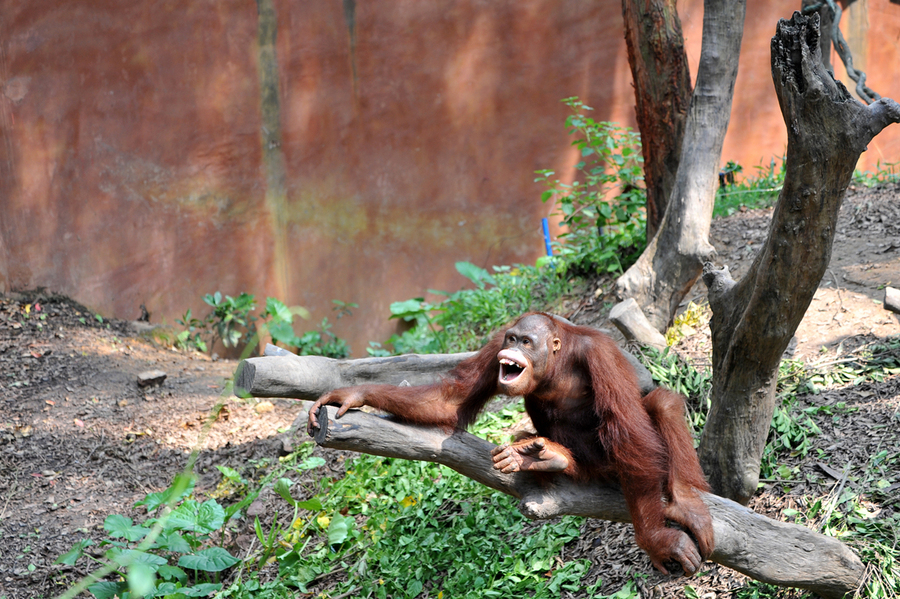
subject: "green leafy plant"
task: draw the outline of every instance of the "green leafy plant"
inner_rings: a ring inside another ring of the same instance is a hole
[[[432,294],[445,297],[440,302],[432,303],[421,297],[391,304],[391,318],[402,319],[410,324],[409,330],[391,337],[387,342],[393,346],[395,353],[427,353],[474,350],[482,346],[489,335],[523,313],[533,310],[552,310],[553,304],[570,289],[569,280],[550,267],[540,268],[522,265],[514,266],[493,267],[493,273],[467,262],[457,262],[456,267],[458,272],[470,280],[476,287],[452,293],[430,290]]]
[[[660,351],[646,346],[637,356],[648,370],[656,383],[672,390],[684,396],[687,400],[688,422],[696,439],[704,427],[709,406],[709,397],[712,384],[710,368],[699,370],[668,347]]]
[[[78,541],[71,550],[56,560],[58,564],[74,565],[80,558],[87,557],[110,568],[122,580],[93,582],[86,589],[98,599],[162,596],[177,598],[207,595],[222,588],[219,578],[222,572],[241,562],[225,549],[210,544],[212,535],[222,529],[234,512],[229,513],[213,499],[201,502],[189,497],[193,489],[193,481],[186,485],[182,479],[177,481],[165,491],[149,495],[135,505],[157,515],[136,525],[131,518],[117,514],[109,515],[103,524],[108,537],[98,544],[106,550],[99,559],[85,550],[94,543],[89,539]],[[172,504],[173,510],[162,509]]]
[[[175,321],[185,329],[177,333],[174,340],[175,348],[183,351],[194,350],[205,352],[207,351],[207,345],[202,336],[206,331],[206,323],[198,318],[192,316],[192,312],[189,308],[181,319]]]
[[[563,591],[594,593],[598,585],[583,582],[590,565],[588,559],[563,562],[557,558],[565,545],[581,536],[581,518],[567,517],[546,523],[530,524],[515,508],[515,499],[489,489],[449,469],[433,464],[362,455],[352,460],[341,480],[321,480],[320,510],[302,514],[273,537],[265,536],[279,567],[278,585],[304,593],[316,593],[326,577],[333,586],[327,590],[332,596],[389,597],[452,597],[465,596],[498,597],[525,596],[544,598],[559,597]],[[522,414],[521,404],[478,420],[473,431],[493,439],[508,436],[506,429]],[[221,596],[244,596],[236,586]],[[289,495],[279,493],[292,506],[296,501]]]
[[[220,339],[226,348],[244,347],[243,356],[251,353],[259,343],[260,338],[269,338],[277,345],[294,349],[302,355],[320,355],[336,358],[348,358],[350,351],[348,344],[331,331],[332,326],[327,317],[323,319],[318,330],[308,331],[298,336],[295,331],[296,317],[309,319],[309,312],[301,306],[289,307],[277,298],[267,297],[264,310],[258,317],[251,313],[257,308],[255,295],[242,292],[238,297],[224,296],[218,291],[204,296],[203,301],[214,309],[203,319],[195,318],[189,309],[177,322],[184,329],[175,335],[173,344],[180,350],[197,350],[205,352]],[[350,314],[357,304],[333,300],[337,320]]]
[[[339,359],[347,358],[350,354],[350,348],[346,341],[333,333],[332,326],[326,316],[321,322],[319,329],[306,332],[297,339],[297,343],[293,344],[300,355],[317,355]],[[333,309],[336,313],[336,320],[340,320],[342,317],[351,315],[354,308],[359,306],[354,303],[349,303],[336,300],[331,300],[334,304]]]
[[[645,217],[646,193],[643,187],[643,164],[639,134],[626,127],[590,118],[587,114],[591,109],[574,96],[563,100],[574,112],[564,122],[570,134],[577,136],[571,144],[579,150],[581,160],[574,166],[578,174],[571,183],[560,180],[552,170],[538,170],[536,181],[547,186],[540,199],[545,202],[552,199],[555,204],[554,216],[558,216],[567,231],[559,236],[563,243],[555,243],[555,250],[563,259],[565,267],[577,273],[608,272],[621,272],[634,261],[646,245]]]
[[[254,295],[243,292],[236,298],[227,295],[223,297],[221,293],[217,291],[213,294],[204,295],[203,301],[213,308],[207,319],[215,338],[220,339],[225,347],[236,347],[244,334],[251,334],[254,330],[254,323],[256,319],[251,313],[256,307],[256,301]]]

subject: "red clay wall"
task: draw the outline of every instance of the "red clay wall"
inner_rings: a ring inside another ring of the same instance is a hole
[[[568,111],[558,100],[575,94],[596,108],[595,117],[633,124],[633,99],[622,37],[620,1],[461,1],[447,4],[416,1],[273,2],[276,37],[274,56],[260,52],[257,4],[248,0],[39,1],[0,0],[0,290],[41,286],[70,295],[105,315],[133,319],[144,302],[156,321],[172,321],[189,307],[203,313],[202,294],[214,291],[275,296],[312,309],[315,322],[330,313],[331,299],[358,302],[361,308],[335,328],[361,354],[367,340],[384,340],[393,328],[387,321],[389,303],[422,294],[428,288],[454,290],[465,284],[452,265],[462,259],[485,266],[531,261],[542,252],[539,219],[551,210],[540,202],[533,171],[549,167],[565,174],[575,159],[561,125]],[[768,45],[778,17],[787,17],[799,2],[769,0],[749,3],[733,116],[722,160],[738,160],[747,170],[783,152],[785,137],[769,74]],[[885,0],[856,0],[852,22],[857,38],[845,30],[875,91],[900,99],[896,73],[900,7]],[[693,73],[700,53],[702,0],[680,2]],[[865,165],[900,159],[900,133],[893,127],[871,143]],[[277,67],[277,88],[263,74],[267,65]]]

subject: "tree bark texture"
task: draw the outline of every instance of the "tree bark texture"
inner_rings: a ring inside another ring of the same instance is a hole
[[[491,457],[492,443],[460,430],[446,431],[439,428],[416,426],[352,409],[339,419],[335,418],[337,407],[325,406],[318,413],[318,421],[321,425],[314,438],[321,446],[389,457],[426,461],[442,464],[489,487],[518,498],[520,511],[531,519],[547,519],[566,514],[630,523],[630,515],[620,490],[614,485],[582,485],[561,476],[546,484],[537,483],[529,473],[504,474],[494,469]],[[853,552],[839,541],[798,525],[771,520],[727,499],[704,493],[704,498],[713,518],[716,547],[710,559],[759,580],[773,584],[808,589],[824,597],[840,597],[854,592],[864,572],[863,564]],[[295,421],[294,429],[305,430],[307,415],[304,411]]]
[[[680,303],[701,274],[703,263],[716,254],[708,239],[722,147],[729,120],[744,23],[746,0],[706,0],[704,4],[703,35],[699,68],[686,123],[680,161],[674,187],[659,229],[635,264],[617,280],[617,293],[620,299],[634,298],[654,327],[663,332],[669,326]]]
[[[712,312],[713,370],[710,413],[700,442],[700,460],[715,492],[745,504],[757,489],[760,461],[775,407],[775,387],[780,359],[812,299],[829,262],[839,208],[857,161],[869,141],[887,125],[900,121],[900,106],[892,100],[882,99],[867,107],[852,98],[846,88],[823,67],[820,56],[818,16],[806,17],[796,12],[790,21],[781,19],[771,43],[773,79],[788,133],[784,184],[774,211],[768,238],[745,277],[734,283],[726,269],[714,269],[710,263],[704,270]]]
[[[636,116],[640,132],[647,194],[646,213],[647,240],[652,239],[661,223],[669,197],[674,187],[680,159],[686,119],[691,96],[691,81],[681,25],[674,0],[622,0],[627,51],[635,88]]]

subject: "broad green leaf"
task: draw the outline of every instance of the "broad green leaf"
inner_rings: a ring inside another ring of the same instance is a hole
[[[169,532],[167,533],[162,533],[157,540],[157,546],[163,549],[176,553],[189,553],[193,550],[191,547],[181,534],[177,532]]]
[[[106,552],[107,557],[121,566],[130,566],[136,564],[143,564],[150,567],[155,571],[159,567],[167,563],[166,559],[157,555],[133,549],[126,549],[114,548]]]
[[[268,331],[274,341],[277,343],[279,342],[289,346],[296,347],[300,346],[300,340],[297,336],[290,322],[276,321],[268,325]]]
[[[127,583],[123,582],[111,582],[106,581],[88,585],[87,590],[98,599],[112,599],[115,597],[120,597],[128,588]]]
[[[296,467],[300,470],[309,470],[313,469],[318,468],[325,465],[326,463],[325,459],[317,456],[312,456],[307,458]]]
[[[319,498],[314,496],[310,499],[305,501],[301,501],[296,503],[296,507],[310,511],[318,511],[322,510],[322,504]]]
[[[226,569],[240,562],[240,559],[233,556],[226,550],[220,547],[212,547],[190,555],[185,555],[178,559],[178,566],[187,569],[198,570],[208,572],[218,572]]]
[[[145,563],[135,562],[128,569],[127,574],[127,578],[130,594],[134,597],[143,597],[149,595],[154,591],[156,582],[155,571],[156,568],[150,566]]]
[[[282,477],[277,480],[274,485],[274,491],[292,506],[296,504],[296,500],[290,495],[290,488],[293,484],[292,480]]]
[[[420,314],[424,313],[425,309],[423,308],[424,298],[415,298],[399,302],[395,302],[390,305],[391,318],[398,318],[411,319]]]
[[[93,541],[90,539],[82,539],[74,544],[71,550],[58,558],[54,563],[57,564],[72,565],[82,556],[84,552],[83,550],[88,546],[93,545]]]
[[[118,514],[114,514],[107,517],[104,523],[104,529],[114,538],[124,537],[127,541],[136,541],[141,539],[149,533],[150,529],[142,526],[135,526],[130,518]]]
[[[238,484],[246,484],[246,482],[240,475],[237,470],[226,466],[220,465],[215,466],[222,474],[225,478],[229,480]]]
[[[354,519],[343,516],[338,512],[336,512],[329,523],[327,533],[329,544],[334,545],[342,543],[347,537],[349,533],[349,529]]]
[[[270,315],[277,321],[281,321],[288,324],[292,323],[293,318],[293,314],[286,304],[285,304],[276,298],[271,297],[267,297],[266,304],[266,313]]]
[[[224,510],[216,501],[211,499],[201,504],[194,500],[187,500],[169,515],[168,524],[170,528],[207,534],[219,529],[224,525]]]
[[[183,582],[187,581],[187,574],[179,567],[167,565],[163,565],[158,569],[157,573],[159,577],[165,580],[177,580]]]

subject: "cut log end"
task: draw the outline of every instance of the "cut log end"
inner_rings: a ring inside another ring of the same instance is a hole
[[[886,287],[885,291],[884,308],[892,312],[900,314],[900,290],[890,287]]]
[[[253,382],[255,377],[256,369],[253,363],[244,360],[240,362],[235,374],[234,385],[234,395],[244,398],[252,396]]]
[[[326,441],[328,437],[329,414],[327,408],[323,404],[318,410],[316,414],[316,419],[318,426],[313,435],[315,442],[319,445],[323,445]]]

